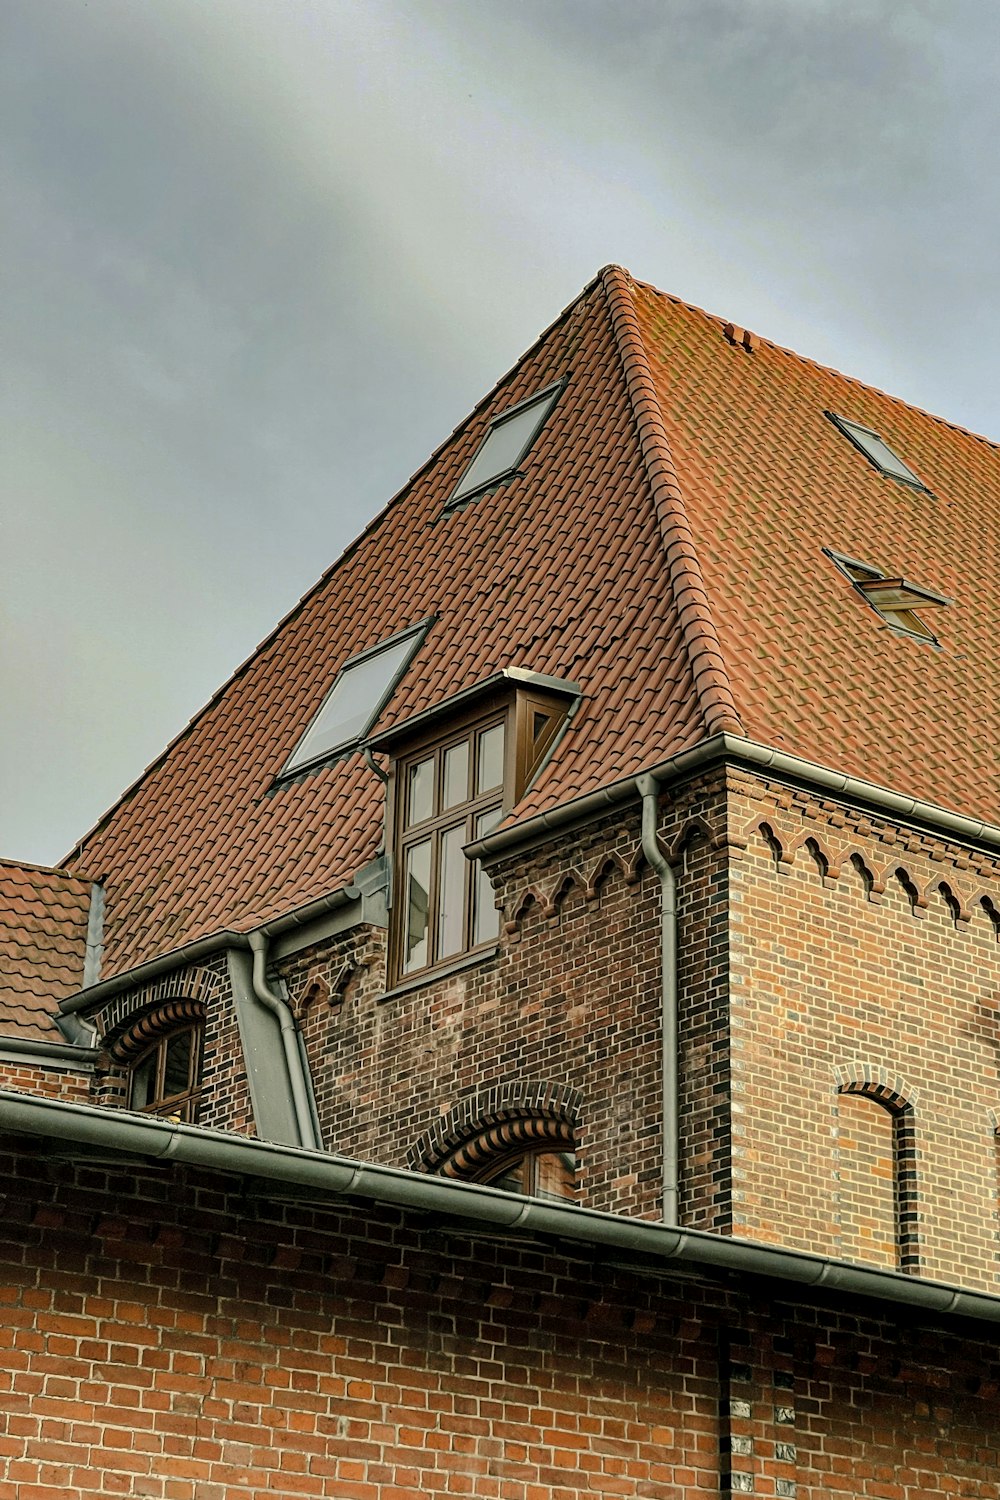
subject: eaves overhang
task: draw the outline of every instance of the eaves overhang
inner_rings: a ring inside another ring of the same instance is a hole
[[[357,1200],[435,1215],[463,1228],[588,1248],[651,1274],[669,1274],[672,1266],[770,1279],[803,1292],[831,1292],[869,1299],[884,1309],[888,1303],[930,1315],[958,1316],[1000,1325],[1000,1296],[789,1249],[605,1213],[571,1204],[523,1197],[495,1189],[199,1128],[152,1117],[0,1090],[0,1136],[38,1138],[55,1144],[61,1157],[93,1153],[152,1164],[179,1164],[264,1183],[277,1197],[291,1191],[312,1201]]]
[[[226,928],[217,931],[90,985],[59,1003],[60,1014],[70,1015],[96,1008],[117,994],[139,987],[178,969],[232,949],[250,949],[250,930],[237,930]],[[323,896],[293,909],[253,929],[271,939],[279,939],[294,931],[305,928],[325,915],[362,898],[364,891],[352,881]]]
[[[918,830],[930,830],[958,842],[978,846],[996,856],[1000,851],[1000,825],[969,817],[946,808],[740,736],[722,732],[606,786],[518,822],[508,823],[496,832],[465,846],[468,857],[488,861],[539,845],[558,832],[580,826],[616,806],[641,800],[636,781],[643,776],[652,776],[664,790],[713,765],[726,764],[766,773],[781,781],[839,797],[866,810]]]

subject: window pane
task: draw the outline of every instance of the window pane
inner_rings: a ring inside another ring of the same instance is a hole
[[[486,1175],[482,1180],[491,1186],[506,1192],[525,1194],[528,1190],[528,1163],[526,1157],[520,1157],[506,1166],[493,1176]]]
[[[469,741],[465,740],[449,748],[444,754],[443,797],[443,808],[448,809],[469,799]]]
[[[547,396],[521,409],[507,419],[502,418],[493,425],[484,443],[460,482],[452,498],[457,498],[487,483],[493,478],[502,476],[515,466],[543,423],[556,398],[557,392],[550,392]]]
[[[190,1076],[193,1033],[189,1030],[168,1039],[166,1046],[166,1057],[162,1092],[161,1097],[168,1099],[180,1093],[186,1092],[190,1085]]]
[[[426,966],[429,960],[428,947],[429,898],[431,863],[431,841],[427,840],[412,847],[407,853],[404,877],[405,928],[404,932],[403,971],[408,972]]]
[[[411,635],[345,667],[286,768],[292,769],[352,743],[366,734],[385,696],[404,666],[419,637]]]
[[[473,946],[495,939],[499,933],[500,914],[495,905],[495,895],[492,883],[480,864],[476,860],[474,871],[474,883]],[[502,819],[502,809],[495,808],[479,815],[474,822],[474,835],[477,839],[485,836],[496,828]]]
[[[482,732],[478,739],[477,794],[503,785],[504,773],[504,727],[502,723]]]
[[[536,1196],[553,1199],[575,1199],[576,1193],[575,1158],[571,1153],[542,1153],[535,1157],[535,1177],[533,1191]]]
[[[439,889],[440,910],[439,915],[437,958],[442,958],[462,950],[465,946],[465,901],[467,860],[463,853],[463,846],[467,840],[465,823],[444,832],[441,838]]]
[[[431,816],[433,809],[434,760],[430,758],[410,767],[408,773],[406,827],[412,826]]]
[[[131,1085],[130,1107],[135,1110],[145,1109],[150,1103],[154,1096],[159,1049],[156,1049],[133,1069]]]

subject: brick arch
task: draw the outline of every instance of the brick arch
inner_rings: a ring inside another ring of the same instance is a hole
[[[90,1017],[97,1025],[105,1045],[109,1039],[121,1032],[130,1022],[156,1005],[177,999],[199,1000],[206,1009],[227,989],[227,982],[220,973],[209,967],[198,966],[181,973],[174,972],[150,983],[137,990],[116,995]]]
[[[973,910],[981,910],[991,925],[995,939],[1000,940],[1000,910],[991,895],[984,893],[978,893],[973,903]]]
[[[898,1269],[909,1274],[919,1274],[919,1209],[915,1120],[915,1094],[904,1079],[883,1069],[861,1064],[837,1070],[837,1094],[865,1098],[889,1114],[892,1121],[892,1157],[896,1255]]]
[[[752,835],[756,833],[769,851],[776,866],[781,867],[791,865],[794,859],[794,851],[791,847],[793,841],[790,834],[778,826],[772,815],[761,815],[752,820],[744,829],[741,836],[741,842],[748,846]]]
[[[910,904],[914,917],[923,917],[927,909],[928,904],[926,895],[922,890],[917,880],[904,865],[898,864],[890,871],[901,887]]]
[[[964,893],[956,883],[942,875],[932,880],[926,887],[925,895],[929,897],[933,892],[937,892],[947,907],[955,923],[967,923],[971,918],[972,913]]]
[[[627,882],[629,877],[629,865],[625,858],[615,849],[600,855],[586,873],[586,897],[591,900],[596,898],[604,881],[617,870]]]
[[[117,1064],[127,1066],[139,1058],[153,1042],[173,1031],[188,1025],[204,1023],[206,1011],[204,999],[188,996],[180,996],[152,1003],[138,1013],[134,1013],[103,1040],[110,1059]]]
[[[806,830],[798,835],[789,845],[788,853],[791,860],[795,859],[800,850],[804,850],[811,858],[822,878],[837,880],[841,872],[842,856],[826,843],[816,830]]]
[[[407,1166],[412,1170],[449,1177],[470,1177],[491,1158],[546,1145],[553,1150],[571,1150],[576,1143],[581,1097],[580,1092],[566,1085],[516,1080],[465,1098],[434,1123],[407,1152]]]
[[[558,877],[543,908],[544,915],[554,915],[572,891],[576,890],[585,899],[588,891],[588,881],[575,867],[570,867]]]
[[[677,864],[689,845],[702,837],[713,850],[725,844],[725,836],[712,826],[702,814],[696,814],[687,818],[665,852],[668,860],[671,864]]]

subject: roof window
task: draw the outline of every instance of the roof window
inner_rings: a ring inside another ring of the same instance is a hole
[[[878,471],[907,484],[923,490],[927,488],[920,479],[894,452],[875,431],[827,410],[825,415],[869,461]]]
[[[532,446],[566,382],[561,381],[526,399],[496,417],[449,500],[449,504],[466,499],[514,474]]]
[[[363,741],[378,717],[426,632],[425,623],[351,658],[342,668],[325,700],[283,769],[283,775],[300,770]]]
[[[902,577],[888,577],[879,569],[836,553],[829,549],[824,549],[825,554],[851,581],[858,592],[895,632],[912,635],[938,646],[937,638],[915,612],[916,609],[947,607],[953,601],[939,593],[915,584]]]

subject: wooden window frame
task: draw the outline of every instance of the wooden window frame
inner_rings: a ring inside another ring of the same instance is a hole
[[[176,1027],[162,1033],[129,1064],[129,1082],[128,1107],[142,1113],[169,1117],[183,1123],[195,1124],[203,1088],[204,1022],[194,1021],[185,1026]],[[185,1033],[192,1034],[192,1045],[189,1058],[187,1087],[183,1090],[167,1096],[163,1092],[167,1054],[170,1043]],[[134,1083],[138,1070],[155,1054],[156,1063],[149,1101],[143,1105],[134,1104]]]
[[[496,947],[498,932],[478,943],[473,942],[479,863],[466,860],[462,922],[462,946],[446,954],[439,953],[440,937],[442,837],[465,821],[465,845],[484,835],[475,833],[476,820],[495,810],[503,819],[533,779],[564,725],[569,704],[565,696],[530,687],[510,686],[493,691],[443,724],[439,721],[395,748],[390,773],[389,825],[393,833],[395,899],[390,918],[388,985],[407,984],[415,977],[431,976],[476,953],[488,953]],[[471,788],[479,735],[501,723],[504,727],[503,783],[447,808],[443,806],[444,755],[455,746],[468,740]],[[429,839],[431,843],[431,869],[428,896],[428,962],[407,968],[405,952],[408,904],[406,873],[408,852]],[[409,773],[414,766],[433,759],[433,810],[430,816],[407,827]]]
[[[522,1147],[516,1151],[505,1154],[488,1163],[472,1180],[483,1185],[500,1186],[500,1179],[512,1176],[516,1171],[520,1176],[519,1187],[508,1186],[500,1190],[553,1201],[577,1202],[579,1194],[578,1165],[575,1150],[558,1147],[551,1142],[542,1142],[534,1147]],[[542,1187],[538,1164],[543,1160],[551,1157],[556,1158],[567,1166],[567,1178],[571,1191],[561,1194],[545,1193]]]

